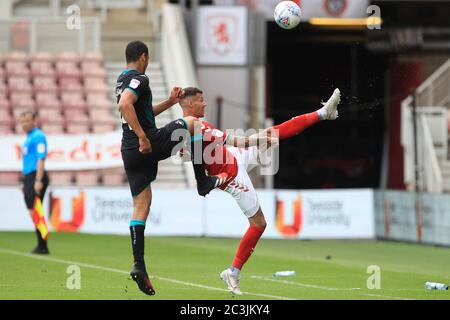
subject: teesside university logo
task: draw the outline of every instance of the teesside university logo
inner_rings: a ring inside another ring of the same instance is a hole
[[[299,234],[302,227],[302,202],[300,194],[299,194],[292,203],[288,202],[281,199],[277,195],[275,199],[276,203],[275,221],[277,230],[285,237],[290,237],[294,238]],[[293,215],[292,224],[285,224],[286,217],[289,213]]]
[[[51,192],[49,196],[50,200],[50,222],[54,229],[58,232],[77,232],[84,220],[84,207],[85,197],[84,192],[80,192],[78,196],[72,198],[71,208],[72,214],[71,220],[66,221],[62,221],[61,215],[62,209],[62,201],[61,197],[54,197]]]

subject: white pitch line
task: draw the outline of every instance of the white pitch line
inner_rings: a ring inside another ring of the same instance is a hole
[[[251,276],[251,278],[267,281],[292,285],[323,290],[332,291],[355,291],[360,289],[358,288],[337,288],[322,286],[301,283],[292,281],[280,280],[270,278],[261,276]],[[392,296],[388,296],[379,294],[372,294],[355,292],[355,294],[364,296],[375,297],[379,297],[388,299],[405,300],[414,300],[416,299],[405,298]]]
[[[58,263],[72,265],[79,265],[77,266],[88,268],[117,273],[129,275],[128,271],[121,270],[112,268],[89,264],[84,263],[75,261],[66,260],[44,256],[39,256],[8,249],[0,248],[0,252],[34,259],[41,260]],[[154,278],[173,283],[194,287],[205,289],[218,291],[229,292],[227,289],[218,288],[184,281],[168,278],[156,276],[152,276],[149,278]],[[297,300],[292,298],[280,296],[271,295],[259,293],[247,292],[242,292],[245,294],[262,297],[281,300]]]

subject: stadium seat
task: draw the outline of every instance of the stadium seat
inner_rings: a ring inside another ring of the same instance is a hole
[[[11,102],[13,112],[15,112],[15,109],[34,109],[35,105],[35,101],[29,93],[19,93],[15,92],[10,95],[10,104]]]
[[[77,78],[60,78],[59,81],[59,88],[61,92],[79,92],[83,91],[83,87],[80,80]]]
[[[87,96],[87,102],[90,108],[103,108],[111,110],[111,108],[113,104],[107,97],[105,93],[89,93],[88,91]]]
[[[26,63],[22,62],[13,62],[9,61],[5,63],[5,69],[6,73],[9,77],[12,76],[17,76],[29,78],[30,74],[30,71],[27,66]]]
[[[0,125],[4,126],[8,126],[11,127],[13,123],[13,119],[9,112],[9,110],[4,109],[0,109]]]
[[[50,171],[48,173],[50,180],[51,185],[59,186],[60,185],[69,185],[73,183],[73,177],[74,179],[72,172],[60,171]]]
[[[40,93],[36,93],[36,105],[38,109],[44,108],[61,109],[61,102],[58,98],[56,94],[57,93],[45,92],[38,92]]]
[[[39,120],[43,123],[59,123],[63,124],[64,120],[64,119],[60,111],[60,109],[47,108],[43,108],[38,110]]]
[[[22,176],[20,172],[0,172],[0,185],[17,185],[21,183]]]
[[[97,122],[108,122],[114,121],[116,120],[114,116],[112,114],[112,110],[110,109],[100,109],[92,108],[90,109],[89,110],[89,114],[91,119]]]
[[[47,134],[64,134],[65,132],[63,123],[43,123],[41,127],[42,130]],[[17,130],[16,131],[17,133]]]
[[[76,93],[62,93],[61,97],[62,101],[62,105],[64,109],[79,109],[86,110],[86,102],[85,102],[82,94],[80,93],[74,92]]]
[[[66,119],[67,122],[76,123],[87,123],[89,122],[89,118],[87,114],[82,110],[74,109],[65,109],[64,111],[64,115]]]
[[[66,123],[66,129],[67,133],[72,134],[80,134],[89,133],[89,125],[86,123],[73,123],[70,122]]]
[[[42,76],[37,76],[33,78],[33,85],[34,91],[35,93],[44,92],[56,92],[58,91],[58,87],[54,78],[52,77],[47,77],[40,75]]]
[[[93,123],[92,128],[93,133],[104,133],[114,131],[115,127],[115,125],[113,124],[107,124],[101,123],[99,124]]]
[[[99,184],[99,176],[97,172],[93,170],[89,171],[77,171],[75,174],[76,184],[80,186],[95,186]]]
[[[6,125],[0,124],[0,135],[4,135],[13,134],[14,132],[11,125]]]
[[[58,78],[78,78],[78,80],[81,76],[81,73],[76,63],[72,62],[64,62],[60,61],[56,63],[56,74]]]
[[[0,64],[0,81],[4,81],[2,80],[6,77],[6,73],[3,67],[2,66],[1,61]]]
[[[54,77],[55,75],[55,71],[52,64],[49,62],[37,61],[39,62],[31,62],[30,66],[31,72],[32,75],[36,77],[36,76],[43,77]]]
[[[22,92],[20,93],[28,92],[32,92],[33,88],[28,78],[19,77],[13,76],[15,77],[11,76],[8,79],[8,89],[10,93],[15,92]]]
[[[104,169],[100,170],[101,180],[103,185],[110,186],[116,186],[123,185],[125,181],[124,176],[124,169],[122,168],[113,168],[109,169]]]
[[[6,94],[8,91],[7,87],[4,81],[2,80],[4,79],[0,79],[0,94]]]
[[[6,95],[0,91],[0,109],[4,109],[9,110],[10,108],[10,102]]]
[[[96,93],[105,93],[105,94],[109,91],[107,86],[103,79],[99,78],[94,78],[88,77],[90,78],[84,78],[84,88],[87,93],[95,92]]]

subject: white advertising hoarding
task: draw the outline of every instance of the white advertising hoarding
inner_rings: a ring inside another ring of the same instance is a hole
[[[317,191],[259,190],[258,195],[262,210],[268,224],[262,237],[269,238],[321,239],[333,239],[374,238],[375,234],[373,200],[373,191],[369,189],[359,190],[323,190]],[[217,192],[207,197],[207,236],[242,236],[248,226],[247,220],[231,197],[224,193]]]
[[[374,209],[373,190],[334,190],[312,191],[259,190],[258,193],[262,209],[267,221],[267,226],[263,238],[286,239],[335,239],[374,238]],[[147,222],[146,234],[161,236],[203,236],[242,237],[248,227],[248,221],[230,195],[221,191],[214,191],[205,198],[198,196],[195,190],[157,190],[153,191],[153,198],[150,217]],[[132,198],[128,188],[62,188],[50,189],[44,201],[44,211],[51,214],[48,224],[52,231],[118,234],[128,234],[128,227],[132,212]],[[0,230],[32,230],[33,226],[27,212],[20,189],[14,188],[0,188],[0,203],[5,204],[0,213]]]
[[[197,24],[196,53],[197,64],[202,65],[245,65],[247,62],[248,22],[248,13],[246,7],[229,7],[203,6],[198,9]]]
[[[121,131],[115,131],[103,134],[61,135],[47,135],[47,141],[48,149],[46,163],[46,169],[50,171],[59,170],[82,170],[120,167],[123,165],[120,152],[121,140]],[[22,167],[22,162],[21,149],[26,137],[22,135],[9,135],[1,137],[2,145],[2,151],[0,154],[0,171],[21,171]]]

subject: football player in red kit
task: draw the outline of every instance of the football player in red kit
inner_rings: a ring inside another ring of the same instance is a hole
[[[285,139],[297,135],[310,126],[322,120],[335,120],[338,116],[337,107],[340,101],[340,90],[336,88],[328,101],[317,111],[297,116],[279,125],[266,129],[261,133],[243,137],[230,134],[220,131],[206,121],[200,121],[201,131],[192,137],[193,142],[202,140],[203,153],[197,151],[195,155],[202,155],[208,174],[218,176],[221,181],[220,189],[228,193],[234,198],[244,214],[248,218],[250,226],[241,240],[237,251],[230,267],[221,272],[220,277],[226,284],[231,293],[238,295],[242,294],[240,288],[240,272],[243,266],[249,258],[266,227],[266,222],[256,193],[248,173],[259,164],[258,147],[266,148],[278,144],[278,140]],[[179,102],[182,108],[184,116],[192,116],[200,119],[204,117],[206,105],[202,91],[197,88],[189,87],[184,89],[184,93]],[[193,161],[200,161],[200,159],[193,159]]]

